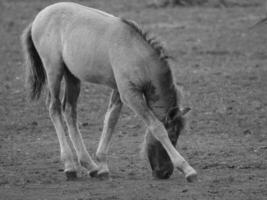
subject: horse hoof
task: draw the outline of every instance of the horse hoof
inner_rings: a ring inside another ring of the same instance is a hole
[[[109,172],[107,171],[100,172],[97,170],[93,170],[89,172],[89,175],[93,178],[98,178],[102,180],[109,179]]]
[[[194,172],[189,174],[185,177],[188,182],[193,183],[191,182],[196,182],[197,180],[197,174],[198,173]]]
[[[108,171],[104,171],[102,172],[98,172],[97,174],[97,178],[102,179],[100,180],[105,180],[109,179],[109,172]]]
[[[75,171],[67,171],[65,172],[67,179],[67,181],[71,181],[77,179],[77,172]]]
[[[89,172],[90,177],[95,178],[93,177],[97,177],[98,171],[97,169],[93,170]]]

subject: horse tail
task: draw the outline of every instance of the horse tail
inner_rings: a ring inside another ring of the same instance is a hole
[[[32,100],[38,100],[40,97],[43,87],[46,82],[46,73],[42,62],[33,42],[32,37],[31,31],[32,29],[32,24],[30,24],[24,31],[21,38],[25,60],[26,68],[26,85],[29,90],[29,98]]]

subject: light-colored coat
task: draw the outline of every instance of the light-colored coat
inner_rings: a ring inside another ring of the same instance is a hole
[[[150,38],[133,22],[119,18],[96,9],[86,7],[73,3],[57,3],[46,8],[39,13],[31,24],[24,32],[23,41],[25,55],[28,62],[27,72],[32,98],[38,98],[46,79],[48,84],[49,94],[49,112],[58,136],[61,150],[61,157],[65,165],[65,171],[68,178],[76,177],[76,168],[70,148],[65,137],[62,112],[67,122],[69,133],[81,165],[90,171],[91,176],[103,176],[109,173],[106,160],[110,139],[123,103],[127,105],[138,114],[147,126],[148,137],[148,153],[152,169],[158,178],[168,178],[172,172],[173,166],[183,172],[188,180],[192,182],[196,177],[196,172],[185,160],[174,147],[177,141],[179,133],[182,128],[182,116],[185,112],[179,108],[179,96],[173,80],[171,70],[168,64],[164,50],[157,41]],[[96,153],[97,163],[93,161],[86,149],[77,125],[77,101],[79,94],[81,81],[106,85],[113,89],[108,110],[105,119],[101,139]],[[60,82],[64,77],[66,85],[64,99],[62,103],[59,98]],[[63,103],[63,110],[60,109]]]

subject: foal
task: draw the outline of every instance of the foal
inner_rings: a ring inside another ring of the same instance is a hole
[[[184,122],[183,115],[189,110],[180,110],[179,105],[179,97],[164,50],[155,39],[151,38],[133,22],[119,18],[98,10],[73,3],[57,3],[42,10],[25,30],[22,39],[26,61],[26,77],[30,87],[31,100],[38,99],[46,81],[49,92],[49,112],[59,140],[62,160],[67,178],[76,178],[77,167],[74,161],[74,157],[65,135],[63,125],[63,115],[67,124],[69,135],[77,155],[80,165],[88,170],[91,176],[106,176],[110,173],[107,164],[107,155],[111,137],[123,103],[129,106],[144,122],[147,128],[146,147],[149,160],[154,176],[161,178],[169,178],[175,167],[183,172],[188,181],[194,181],[196,177],[196,172],[178,152],[175,148],[176,143]],[[77,100],[80,92],[81,81],[107,85],[113,90],[111,95],[107,113],[105,117],[103,130],[96,154],[97,162],[93,161],[84,144],[77,122]],[[62,103],[60,99],[60,84],[63,78],[65,79],[65,93]]]

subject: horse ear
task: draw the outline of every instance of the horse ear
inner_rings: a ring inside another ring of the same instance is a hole
[[[182,116],[186,115],[191,109],[190,107],[186,107],[184,108],[180,111]]]
[[[189,107],[182,108],[180,111],[179,107],[175,107],[171,109],[170,109],[167,114],[166,117],[166,119],[167,121],[176,119],[177,118],[185,115],[192,109]]]
[[[176,118],[180,111],[178,107],[173,107],[175,108],[171,108],[168,112],[166,116],[166,120],[168,121],[172,120]]]
[[[173,107],[175,108],[170,109],[167,114],[166,117],[166,121],[174,120],[175,119],[182,116],[186,115],[191,109],[192,108],[188,107],[182,108],[180,111],[179,107]]]

